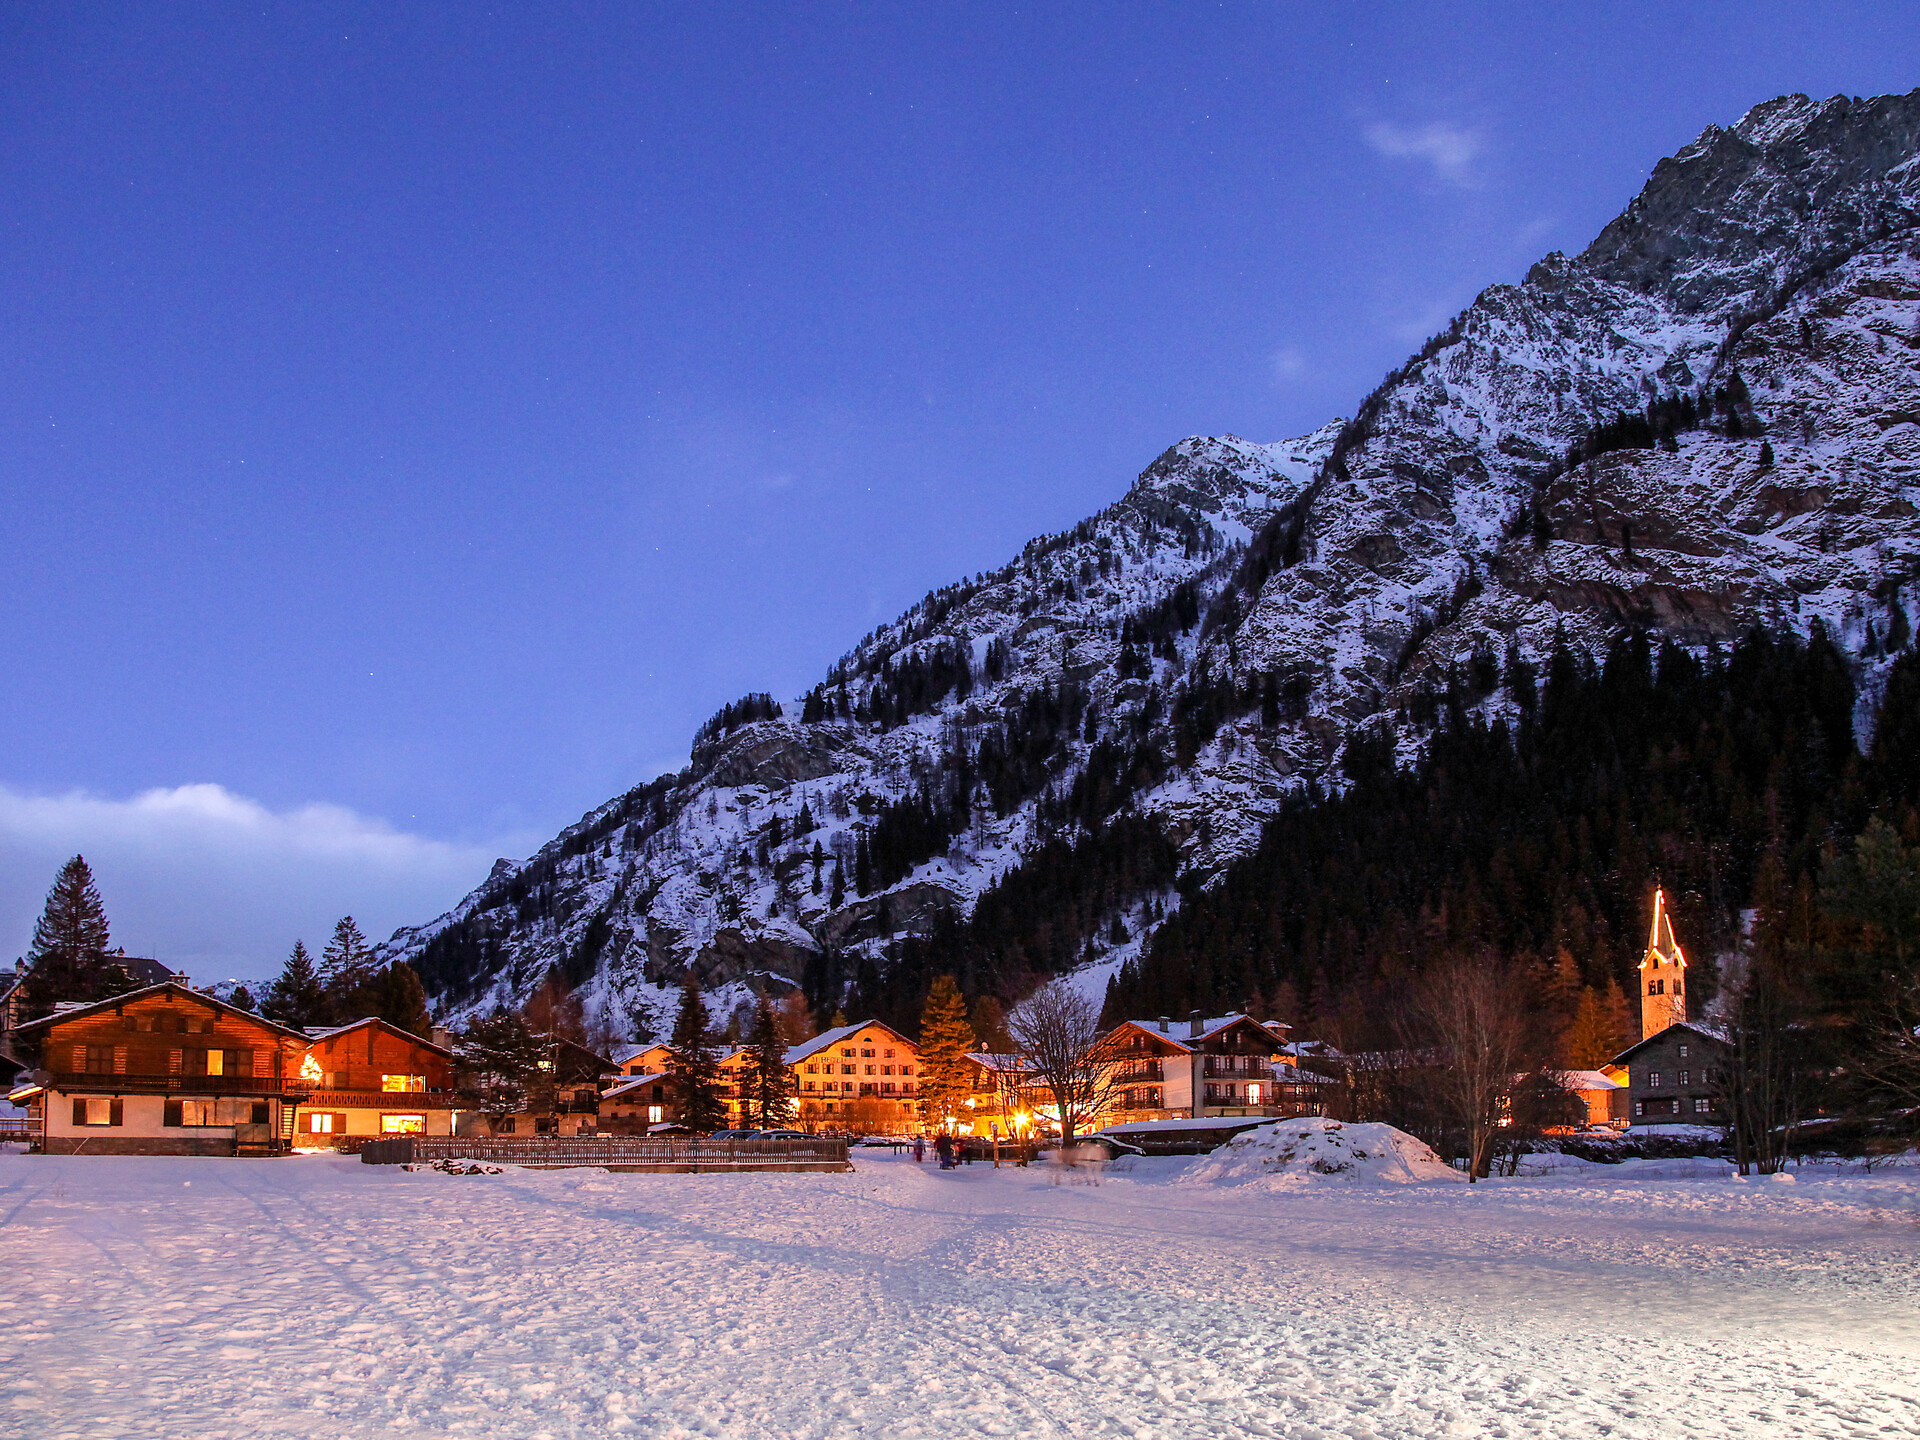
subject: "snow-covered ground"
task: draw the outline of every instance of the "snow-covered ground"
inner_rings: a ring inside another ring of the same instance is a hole
[[[629,1176],[580,1171],[458,1177],[314,1156],[272,1161],[0,1156],[0,1260],[9,1279],[0,1435],[64,1437],[282,1437],[877,1436],[1403,1437],[1884,1436],[1920,1434],[1920,1173],[1805,1173],[1790,1183],[1578,1174],[1467,1185],[1342,1186],[1286,1192],[1175,1183],[1192,1162],[1152,1160],[1096,1185],[1051,1183],[1047,1170],[918,1167],[907,1157],[860,1155],[850,1175]]]

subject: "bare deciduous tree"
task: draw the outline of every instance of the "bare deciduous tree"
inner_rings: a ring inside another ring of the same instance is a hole
[[[1106,1106],[1116,1066],[1103,1050],[1098,1007],[1063,979],[1042,986],[1008,1012],[1005,1026],[1034,1078],[1053,1093],[1060,1118],[1063,1142],[1071,1142],[1078,1128],[1090,1122]]]
[[[1426,1044],[1438,1047],[1437,1064],[1431,1072],[1436,1107],[1463,1136],[1468,1156],[1470,1181],[1485,1177],[1516,1077],[1536,1068],[1537,1028],[1531,1021],[1526,977],[1515,967],[1504,966],[1497,955],[1485,951],[1445,959],[1431,968],[1415,987],[1410,998],[1411,1045]]]

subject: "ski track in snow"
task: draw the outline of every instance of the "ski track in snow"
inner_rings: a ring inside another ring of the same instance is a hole
[[[316,1156],[273,1161],[48,1157],[0,1154],[0,1255],[14,1281],[10,1364],[0,1375],[0,1434],[43,1440],[71,1437],[654,1437],[1027,1436],[1550,1437],[1903,1436],[1920,1434],[1920,1180],[1915,1172],[1771,1182],[1523,1179],[1478,1186],[1355,1188],[1278,1195],[1167,1185],[1183,1162],[1149,1161],[1097,1185],[1053,1184],[1049,1171],[967,1167],[945,1174],[902,1157],[861,1155],[847,1175],[635,1176],[576,1170],[463,1178]]]

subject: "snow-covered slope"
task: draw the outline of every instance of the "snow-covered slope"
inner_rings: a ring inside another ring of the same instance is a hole
[[[738,985],[761,973],[819,983],[968,907],[1040,841],[1130,813],[1168,835],[1188,876],[1207,877],[1251,845],[1284,795],[1309,781],[1335,785],[1347,735],[1418,715],[1422,695],[1509,653],[1538,663],[1560,634],[1596,652],[1629,623],[1699,646],[1757,624],[1806,630],[1820,621],[1858,657],[1868,695],[1875,666],[1910,637],[1911,590],[1920,564],[1920,97],[1918,93],[1870,101],[1775,99],[1659,164],[1642,193],[1581,256],[1548,255],[1519,286],[1494,286],[1355,409],[1355,418],[1273,446],[1226,437],[1185,439],[1156,460],[1117,503],[1069,532],[1032,541],[1007,567],[940,590],[848,652],[818,689],[765,719],[751,706],[703,730],[688,771],[610,801],[520,865],[505,861],[454,912],[390,940],[387,953],[413,960],[446,1010],[521,994],[555,965],[600,1007],[648,996],[692,966],[708,984]],[[1171,897],[1114,893],[1107,901],[1125,923],[1099,943],[1127,954]],[[1652,407],[1664,417],[1665,443],[1595,428]],[[1420,744],[1419,723],[1395,725],[1403,751]]]

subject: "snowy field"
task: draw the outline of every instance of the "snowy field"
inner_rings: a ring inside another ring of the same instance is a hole
[[[0,1433],[25,1440],[258,1437],[878,1436],[1682,1437],[1920,1435],[1920,1173],[1803,1175],[1792,1183],[1730,1181],[1712,1164],[1683,1179],[1547,1175],[1489,1184],[1295,1187],[1178,1183],[1190,1161],[1148,1161],[1096,1185],[1049,1183],[1048,1173],[974,1166],[943,1174],[903,1157],[861,1158],[849,1175],[629,1176],[580,1171],[458,1177],[314,1156],[272,1161],[0,1156],[0,1257],[9,1279]]]

